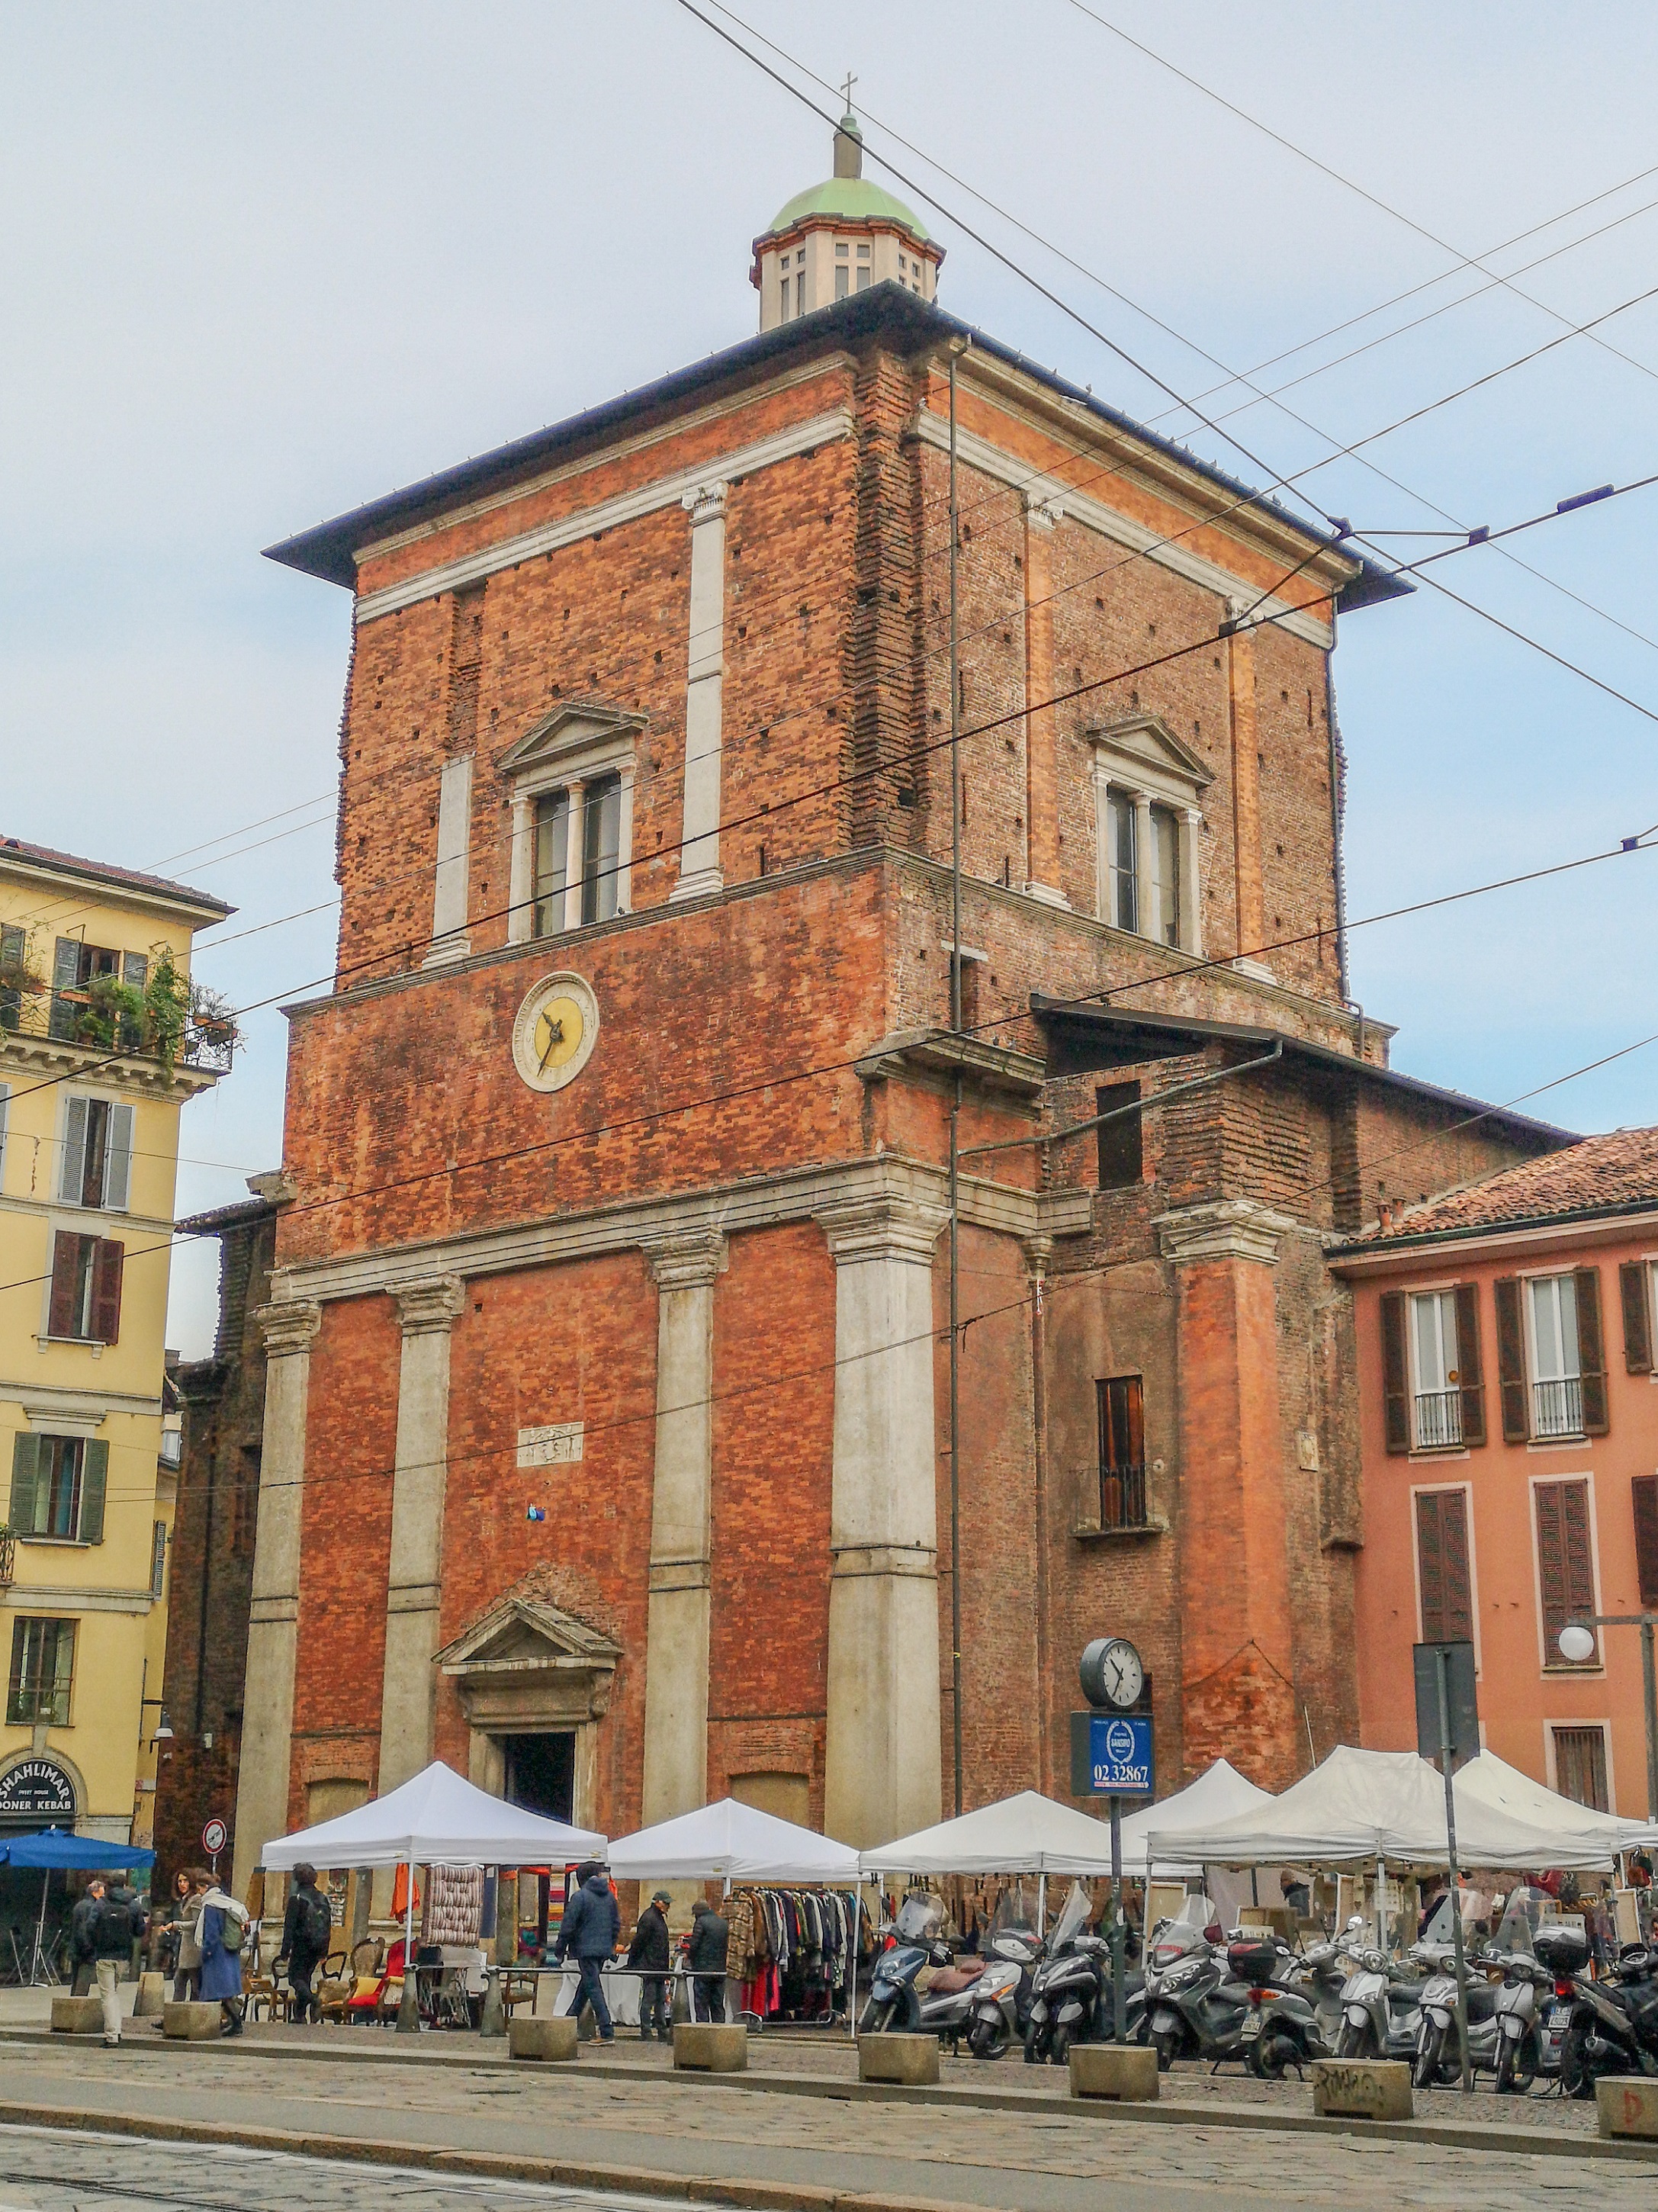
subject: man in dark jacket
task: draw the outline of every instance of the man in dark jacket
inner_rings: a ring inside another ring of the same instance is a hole
[[[726,2016],[725,1979],[728,1960],[729,1931],[727,1921],[701,1899],[694,1908],[688,1963],[693,1980],[694,2017],[700,2021],[723,2021]]]
[[[134,1892],[119,1883],[103,1894],[91,1929],[96,1978],[102,2009],[103,2039],[106,2047],[118,2047],[121,2039],[122,2013],[118,1984],[123,1969],[131,1970],[134,1942],[143,1936],[148,1922]]]
[[[552,1949],[555,1960],[562,1964],[568,1954],[574,1957],[580,1978],[575,2011],[576,2018],[591,2004],[602,2042],[614,2041],[614,2029],[601,1978],[602,1966],[614,1957],[621,1931],[621,1915],[603,1868],[590,1862],[578,1869],[580,1886],[567,1904]]]
[[[96,1954],[94,1930],[106,1899],[106,1886],[101,1877],[94,1877],[72,1910],[70,1920],[70,1950],[73,1970],[71,1993],[78,1997],[89,1992],[94,1976]]]
[[[665,1910],[671,1901],[666,1891],[658,1891],[640,1917],[626,1961],[627,1966],[641,1972],[640,2033],[642,2039],[648,2039],[653,2031],[661,2041],[671,2040],[666,1984],[671,1967],[670,1940]]]
[[[326,1954],[333,1927],[328,1901],[317,1888],[317,1871],[310,1863],[300,1863],[294,1869],[295,1887],[286,1905],[281,1947],[275,1965],[286,1967],[293,2002],[293,2016],[301,2021],[321,2020],[319,2002],[312,1987],[312,1977]]]

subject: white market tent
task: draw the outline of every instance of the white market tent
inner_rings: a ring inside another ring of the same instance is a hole
[[[1032,1874],[1099,1877],[1111,1871],[1110,1831],[1106,1822],[1033,1791],[1027,1791],[861,1853],[861,1863],[866,1873],[903,1872],[914,1875]]]
[[[1310,1773],[1269,1804],[1227,1820],[1151,1829],[1149,1845],[1159,1858],[1236,1865],[1303,1863],[1316,1866],[1361,1863],[1443,1867],[1447,1860],[1444,1784],[1437,1771],[1413,1753],[1378,1753],[1341,1746]],[[1468,1867],[1607,1869],[1614,1849],[1606,1838],[1589,1837],[1582,1826],[1545,1829],[1468,1796],[1457,1806],[1458,1855]]]
[[[618,1840],[609,1848],[608,1863],[614,1878],[774,1883],[856,1883],[859,1871],[859,1854],[852,1847],[728,1797]]]
[[[1533,1826],[1562,1831],[1576,1831],[1605,1842],[1612,1851],[1624,1851],[1658,1842],[1658,1829],[1646,1822],[1600,1812],[1558,1794],[1485,1749],[1464,1765],[1456,1775],[1455,1784],[1460,1829],[1464,1800],[1507,1814]]]
[[[1181,1827],[1202,1827],[1248,1814],[1272,1802],[1272,1795],[1242,1776],[1224,1758],[1219,1758],[1199,1778],[1179,1792],[1123,1816],[1121,1822],[1124,1869],[1139,1875],[1175,1880],[1201,1876],[1202,1866],[1197,1862],[1160,1860],[1152,1866],[1151,1838],[1154,1831]]]
[[[270,1871],[288,1871],[304,1861],[325,1869],[384,1868],[404,1864],[468,1868],[481,1867],[560,1866],[603,1854],[604,1835],[536,1815],[480,1790],[440,1760],[398,1787],[346,1814],[265,1844],[260,1863]]]

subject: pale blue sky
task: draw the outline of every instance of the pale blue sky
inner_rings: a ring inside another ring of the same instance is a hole
[[[331,898],[331,784],[348,628],[345,595],[259,560],[271,539],[704,355],[754,326],[747,245],[778,204],[828,168],[823,129],[669,0],[613,0],[605,7],[285,3],[281,9],[0,7],[4,343],[0,356],[3,829],[98,857],[171,869],[238,902],[224,937]],[[749,0],[746,19],[829,78],[856,70],[860,103],[1193,343],[1181,344],[942,183],[939,194],[1186,395],[1218,380],[1195,346],[1244,371],[1417,284],[1432,289],[1257,380],[1297,375],[1430,309],[1449,311],[1282,396],[1337,445],[1364,435],[1558,334],[1542,312],[1477,276],[1428,241],[1202,97],[1060,0],[903,5]],[[1517,281],[1576,323],[1655,283],[1658,182],[1650,123],[1658,83],[1658,18],[1641,7],[1239,6],[1098,0],[1099,11],[1463,252],[1477,254],[1612,187],[1626,187],[1497,258],[1499,270],[1569,247]],[[1426,591],[1345,624],[1336,678],[1352,775],[1347,848],[1352,915],[1595,849],[1658,821],[1655,726]],[[1396,1065],[1491,1098],[1509,1098],[1658,1029],[1647,960],[1658,860],[1639,856],[1354,936],[1354,987],[1370,1012],[1400,1025]],[[1658,470],[1658,301],[1604,326],[1633,365],[1580,337],[1366,450],[1406,491],[1347,460],[1309,479],[1325,506],[1374,529],[1515,520],[1585,488]],[[1651,604],[1656,489],[1549,525],[1515,548],[1601,615],[1485,550],[1442,564],[1448,585],[1658,709],[1658,610]],[[926,208],[948,252],[942,302],[1148,420],[1167,405],[1151,386]],[[186,1115],[181,1207],[223,1202],[278,1156],[284,1024],[259,1012],[234,1079]],[[203,953],[201,970],[240,1002],[303,994],[331,964],[328,911]],[[1539,1099],[1533,1109],[1585,1130],[1658,1119],[1658,1046]],[[1304,467],[1329,446],[1275,405],[1254,403],[1230,425],[1278,473]],[[199,1352],[211,1323],[211,1256],[178,1261],[173,1340]],[[313,798],[320,804],[239,840],[311,824],[219,865],[185,849]],[[1175,414],[1161,425],[1248,475],[1211,432]]]

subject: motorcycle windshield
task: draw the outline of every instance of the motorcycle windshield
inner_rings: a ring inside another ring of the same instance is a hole
[[[1074,1881],[1059,1919],[1053,1929],[1049,1948],[1056,1953],[1077,1936],[1088,1923],[1092,1901],[1079,1881]]]
[[[893,1933],[902,1942],[914,1943],[925,1941],[935,1934],[941,1924],[942,1911],[938,1900],[927,1893],[915,1893],[905,1899],[893,1923]]]

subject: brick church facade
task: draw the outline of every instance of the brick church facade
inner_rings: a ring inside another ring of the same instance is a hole
[[[1336,621],[1399,588],[1297,520],[936,307],[937,252],[902,210],[852,176],[793,202],[756,249],[762,332],[690,369],[287,542],[275,557],[354,592],[354,642],[341,736],[337,988],[295,1008],[274,1274],[236,1834],[239,1880],[267,1838],[445,1758],[485,1785],[620,1833],[730,1790],[863,1844],[935,1819],[955,1801],[951,1577],[960,1578],[962,1796],[969,1806],[1027,1785],[1065,1794],[1077,1653],[1096,1634],[1132,1635],[1151,1674],[1162,1790],[1223,1752],[1272,1788],[1357,1730],[1352,1573],[1363,1533],[1350,1297],[1324,1265],[1327,1238],[1565,1139],[1389,1071],[1387,1031],[1345,1000],[1339,901],[1339,751],[1329,680]],[[952,1030],[948,490],[952,349],[960,495],[963,1027]],[[947,1376],[948,1121],[960,1098],[960,1546],[951,1550]],[[1145,1110],[1043,1146],[1029,1141],[1139,1099]]]

